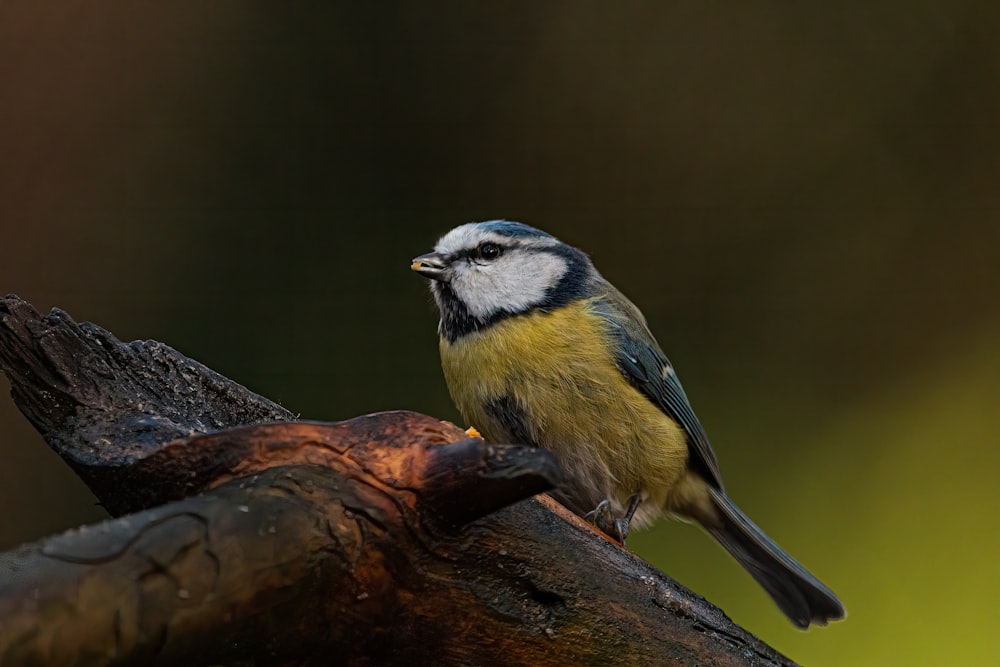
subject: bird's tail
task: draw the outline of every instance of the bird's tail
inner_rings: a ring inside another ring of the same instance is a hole
[[[711,498],[720,520],[717,526],[705,526],[709,533],[734,557],[772,597],[778,606],[796,626],[805,628],[812,624],[825,625],[829,621],[845,618],[846,612],[841,602],[832,591],[784,551],[759,528],[721,491],[709,487]]]

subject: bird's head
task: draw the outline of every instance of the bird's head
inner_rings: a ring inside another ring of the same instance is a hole
[[[413,270],[431,280],[431,288],[441,313],[442,332],[450,341],[483,328],[505,317],[526,313],[536,309],[557,308],[586,295],[597,274],[587,255],[543,231],[521,223],[499,220],[460,225],[440,238],[433,252],[414,258],[411,264]]]

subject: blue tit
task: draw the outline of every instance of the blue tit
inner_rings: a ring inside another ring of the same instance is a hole
[[[676,375],[638,308],[601,276],[585,253],[538,229],[517,222],[493,221],[460,225],[441,238],[433,252],[412,259],[411,269],[428,278],[439,311],[440,357],[449,392],[464,419],[494,443],[523,443],[552,450],[560,459],[567,482],[556,492],[557,499],[579,515],[612,518],[603,522],[623,543],[630,525],[643,527],[664,513],[700,524],[759,582],[793,623],[802,628],[845,617],[845,609],[834,593],[771,540],[726,496],[717,459]]]

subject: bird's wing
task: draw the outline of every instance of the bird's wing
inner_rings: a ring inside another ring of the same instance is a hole
[[[594,302],[596,312],[608,322],[610,331],[616,343],[614,347],[617,365],[628,381],[682,427],[687,435],[692,467],[717,489],[724,490],[718,462],[704,429],[695,415],[674,369],[649,330],[640,310],[612,286],[608,285],[608,292]]]

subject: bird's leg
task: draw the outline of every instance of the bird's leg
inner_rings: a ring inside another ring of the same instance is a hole
[[[614,518],[611,511],[611,502],[607,499],[602,500],[595,509],[584,515],[584,519],[589,521],[599,529],[607,534],[617,538],[623,547],[626,546],[625,541],[629,533],[629,525],[641,501],[641,494],[635,494],[630,499],[625,515],[619,518]]]
[[[615,534],[619,539],[623,547],[625,546],[625,541],[629,533],[629,525],[641,501],[641,494],[634,494],[630,499],[626,512],[624,517],[619,518],[614,521]]]

